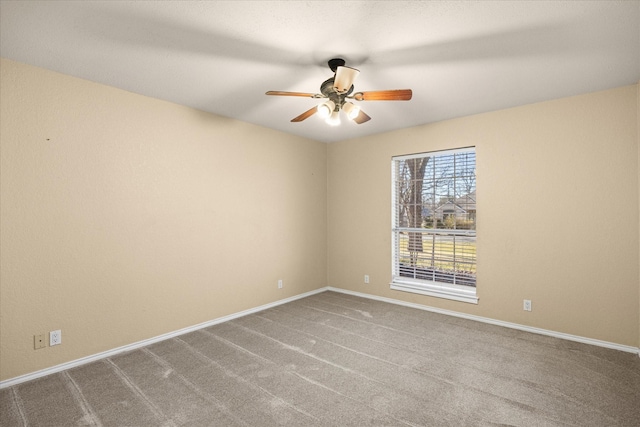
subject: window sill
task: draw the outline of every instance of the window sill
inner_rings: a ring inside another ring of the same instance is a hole
[[[475,288],[469,289],[462,289],[462,286],[455,287],[438,284],[434,282],[427,283],[423,282],[418,283],[416,282],[400,280],[396,278],[390,285],[390,289],[447,299],[474,304],[478,304],[478,300]]]

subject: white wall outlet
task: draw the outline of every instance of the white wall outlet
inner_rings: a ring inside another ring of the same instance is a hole
[[[55,331],[51,331],[49,334],[50,340],[50,344],[48,345],[52,346],[61,344],[61,330],[57,330]]]
[[[523,309],[526,311],[532,311],[532,305],[531,300],[525,300],[527,299],[523,300]]]
[[[282,289],[283,287],[283,280],[281,279],[279,280],[278,281],[278,289]]]
[[[369,275],[364,275],[364,282],[365,284],[369,284],[370,282]]]

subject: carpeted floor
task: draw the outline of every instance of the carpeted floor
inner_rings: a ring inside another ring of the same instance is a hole
[[[5,426],[216,426],[480,426],[503,425],[534,426],[640,426],[640,359],[637,355],[586,345],[332,292],[326,292],[248,316],[0,391],[0,425]]]

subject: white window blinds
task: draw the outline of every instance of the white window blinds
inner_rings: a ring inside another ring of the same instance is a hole
[[[456,150],[396,157],[392,159],[393,195],[393,220],[392,229],[393,251],[393,288],[473,302],[478,302],[475,297],[476,275],[476,205],[477,196],[475,171],[476,159],[474,147]]]

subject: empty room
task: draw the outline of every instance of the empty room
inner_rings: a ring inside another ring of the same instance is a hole
[[[640,426],[640,1],[0,1],[0,426]]]

